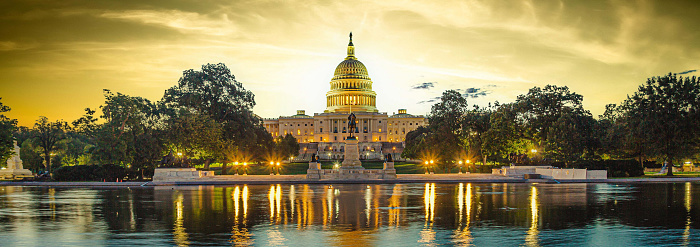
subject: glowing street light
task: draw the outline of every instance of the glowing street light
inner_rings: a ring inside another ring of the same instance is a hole
[[[531,153],[534,153],[532,154],[537,153],[537,150],[535,149],[531,149]]]

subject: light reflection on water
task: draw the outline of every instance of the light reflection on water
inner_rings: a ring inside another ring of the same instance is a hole
[[[169,187],[118,189],[80,188],[0,187],[0,246],[41,246],[49,240],[52,245],[85,246],[124,245],[173,246],[206,245],[267,246],[393,246],[415,245],[436,246],[442,245],[475,246],[491,245],[560,246],[647,246],[663,244],[674,246],[691,246],[700,240],[698,203],[699,183],[659,184],[481,184],[469,183],[447,184],[426,183],[415,184],[258,185]]]

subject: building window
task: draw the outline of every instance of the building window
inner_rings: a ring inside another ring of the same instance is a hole
[[[310,124],[310,126],[313,126],[313,124]]]
[[[288,135],[286,134],[288,133],[286,129],[284,132],[284,135]]]
[[[379,130],[380,134],[382,131],[382,129],[380,127]]]
[[[381,141],[382,140],[380,135],[379,137],[379,141]]]
[[[343,127],[342,132],[342,133],[346,133],[347,131],[346,132],[346,127]]]
[[[323,133],[323,128],[320,128],[320,129],[319,133]]]
[[[367,127],[364,127],[364,128],[363,132],[366,133],[368,133]]]
[[[335,120],[334,123],[337,123],[337,120]]]
[[[337,136],[334,136],[334,140],[337,141]]]
[[[298,128],[297,133],[297,135],[300,135],[300,130]]]
[[[321,143],[323,141],[323,137],[320,137],[319,140]]]
[[[364,140],[366,141],[367,140],[367,136],[364,136]]]
[[[337,127],[334,127],[334,129],[333,133],[338,133]]]
[[[381,119],[380,121],[379,119],[379,123],[382,123]]]
[[[413,123],[409,123],[409,125],[413,125]]]
[[[305,124],[305,126],[308,126],[308,124]]]
[[[321,125],[323,122],[324,121],[320,121]]]

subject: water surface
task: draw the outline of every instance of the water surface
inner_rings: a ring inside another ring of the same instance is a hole
[[[254,185],[220,186],[106,188],[36,187],[0,187],[0,246],[110,246],[123,245],[172,246],[204,245],[219,246],[435,246],[443,245],[514,246],[697,246],[700,240],[699,219],[700,183],[613,184],[445,184],[428,183],[424,184],[320,185]]]

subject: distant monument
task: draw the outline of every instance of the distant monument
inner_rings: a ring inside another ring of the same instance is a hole
[[[7,165],[5,169],[0,169],[0,178],[9,179],[21,178],[28,177],[33,177],[32,172],[28,170],[23,168],[23,164],[20,158],[20,147],[18,146],[16,141],[14,141],[14,155],[10,157],[7,161]]]

